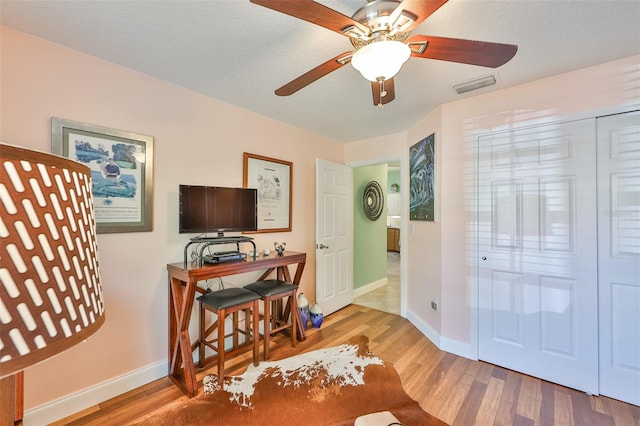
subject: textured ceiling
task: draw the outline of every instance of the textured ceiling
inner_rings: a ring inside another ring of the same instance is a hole
[[[519,45],[518,51],[511,61],[497,69],[431,60],[411,58],[395,78],[396,99],[381,109],[373,106],[370,85],[349,64],[288,97],[275,96],[275,89],[331,58],[352,48],[347,38],[323,28],[242,0],[177,1],[173,0],[48,1],[0,0],[0,21],[4,25],[144,73],[254,112],[306,129],[338,141],[349,142],[406,130],[438,106],[447,102],[634,55],[640,54],[640,1],[548,0],[450,0],[411,33],[471,39]],[[458,96],[451,86],[494,73],[499,81],[496,85]],[[322,0],[323,4],[349,16],[364,4],[364,0]]]

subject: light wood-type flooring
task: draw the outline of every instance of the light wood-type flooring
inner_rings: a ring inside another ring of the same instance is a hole
[[[426,411],[452,425],[601,425],[640,426],[640,408],[605,397],[596,397],[482,362],[473,361],[440,351],[409,322],[399,316],[356,305],[351,305],[325,318],[320,329],[309,329],[306,341],[299,343],[296,349],[290,348],[286,335],[276,336],[272,352],[272,359],[278,359],[300,352],[339,345],[353,336],[363,334],[370,338],[370,347],[375,354],[394,365],[408,394],[419,402]],[[55,423],[53,425],[124,425],[179,399],[185,398],[174,384],[165,377]],[[230,374],[240,374],[249,363],[249,354],[230,360],[227,364]],[[301,419],[301,424],[314,425],[313,419]],[[206,372],[199,372],[197,377],[200,381]]]

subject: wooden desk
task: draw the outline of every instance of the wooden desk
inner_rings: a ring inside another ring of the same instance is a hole
[[[249,256],[246,260],[213,264],[206,264],[201,267],[195,262],[190,262],[185,266],[185,262],[167,264],[169,287],[169,377],[190,397],[196,396],[198,390],[192,352],[197,348],[199,343],[192,344],[189,334],[189,323],[196,293],[206,292],[197,286],[198,281],[255,271],[266,270],[257,280],[264,280],[275,270],[278,278],[299,285],[306,261],[306,253],[302,253],[285,251],[283,256],[278,256],[274,253],[267,257],[258,256],[255,260]],[[303,341],[306,337],[298,311],[291,315],[297,321],[298,339]],[[288,265],[298,264],[292,281],[290,275]]]

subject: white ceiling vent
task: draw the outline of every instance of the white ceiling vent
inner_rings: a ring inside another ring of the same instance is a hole
[[[496,79],[494,75],[490,75],[484,77],[469,81],[464,83],[458,84],[453,86],[453,89],[459,94],[465,93],[474,90],[484,87],[496,84]]]

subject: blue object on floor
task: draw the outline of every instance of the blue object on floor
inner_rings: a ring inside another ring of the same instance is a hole
[[[314,303],[309,309],[310,313],[310,317],[312,325],[316,328],[320,328],[321,325],[323,321],[323,314],[322,310],[318,304]]]

